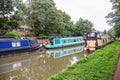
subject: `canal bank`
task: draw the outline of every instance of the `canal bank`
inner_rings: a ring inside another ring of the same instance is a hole
[[[98,50],[85,58],[80,59],[77,63],[78,64],[75,64],[65,69],[57,74],[50,77],[49,80],[112,80],[113,75],[116,68],[116,65],[117,63],[120,50],[120,41],[116,41]]]

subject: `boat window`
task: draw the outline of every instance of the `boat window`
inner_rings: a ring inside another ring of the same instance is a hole
[[[88,33],[88,35],[86,36],[91,37],[95,37],[95,33],[91,32],[93,33]]]
[[[68,43],[72,42],[70,41],[72,40],[68,40]]]
[[[58,39],[56,39],[55,42],[55,44],[60,44],[60,40]]]
[[[72,40],[71,38],[71,42],[74,42],[73,38]]]
[[[97,34],[97,38],[101,38],[100,34]]]
[[[63,43],[66,43],[66,40],[63,40]]]
[[[76,42],[76,39],[74,39],[74,42]]]

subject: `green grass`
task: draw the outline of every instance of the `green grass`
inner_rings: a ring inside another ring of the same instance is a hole
[[[120,41],[116,41],[100,49],[93,53],[88,56],[86,57],[88,58],[83,58],[78,61],[77,64],[75,64],[67,68],[55,75],[51,76],[48,80],[112,80],[112,76],[115,69],[117,63],[118,57],[120,50]]]

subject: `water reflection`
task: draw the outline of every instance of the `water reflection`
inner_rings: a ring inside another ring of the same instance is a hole
[[[67,48],[55,49],[51,49],[46,51],[46,53],[51,54],[49,53],[53,53],[54,54],[54,58],[58,58],[69,55],[81,52],[83,52],[83,46],[76,46]]]
[[[16,62],[9,63],[3,64],[0,65],[0,74],[6,73],[9,72],[22,68],[26,67],[30,65],[30,61],[31,61],[29,58],[28,60],[24,60]]]
[[[0,80],[47,80],[48,77],[52,75],[57,73],[68,66],[75,63],[79,58],[83,57],[83,54],[79,52],[81,52],[83,47],[81,46],[78,46],[74,47],[70,47],[65,49],[59,50],[59,51],[63,51],[64,52],[59,52],[59,56],[58,53],[56,53],[54,54],[53,50],[51,51],[50,50],[46,52],[47,51],[38,51],[28,54],[14,56],[6,58],[0,58]],[[51,53],[47,53],[49,52],[53,52]],[[58,52],[58,48],[57,50]]]

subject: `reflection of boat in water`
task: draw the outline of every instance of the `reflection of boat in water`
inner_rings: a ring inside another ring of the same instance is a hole
[[[6,73],[9,72],[14,71],[18,69],[26,67],[30,65],[31,59],[27,59],[29,60],[24,60],[16,62],[8,63],[0,65],[0,74]]]
[[[50,51],[50,49],[45,52],[49,54],[52,53],[54,54],[54,58],[57,58],[69,55],[81,52],[83,51],[83,47],[85,46],[77,46],[73,47],[66,48],[56,49],[51,49]]]
[[[45,47],[45,48],[49,48],[51,49],[54,48],[52,49],[57,48],[68,46],[74,45],[83,44],[84,42],[84,41],[83,37],[65,37],[63,38],[53,38],[50,40],[50,44],[46,44]]]

